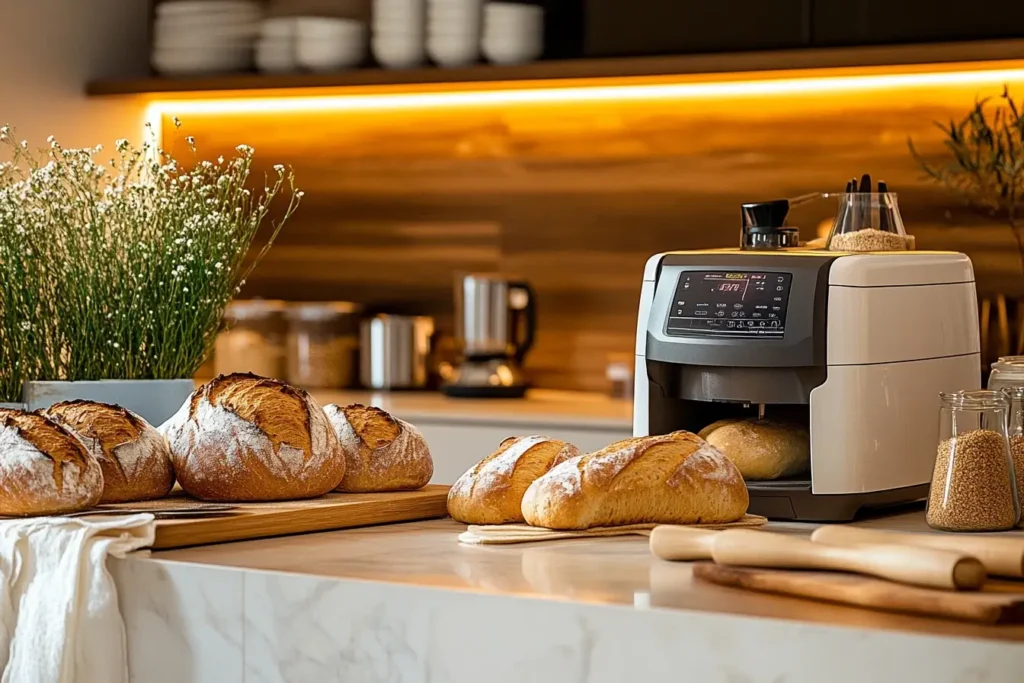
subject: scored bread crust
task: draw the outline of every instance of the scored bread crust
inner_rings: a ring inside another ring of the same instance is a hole
[[[706,439],[726,455],[737,466],[744,478],[751,480],[771,480],[794,476],[810,469],[810,449],[809,432],[802,426],[753,418],[722,425],[710,432]]]
[[[555,466],[580,455],[579,449],[570,443],[542,436],[526,436],[506,438],[494,452],[461,476],[451,488],[448,498],[448,513],[456,520],[469,524],[499,524],[523,521],[522,506],[523,495],[534,481]]]
[[[425,439],[416,427],[378,408],[355,404],[341,407],[332,403],[323,408],[327,418],[337,436],[346,460],[344,479],[336,490],[344,492],[367,492],[413,490],[420,489],[429,482],[433,474],[433,462]]]
[[[216,501],[267,501],[310,498],[328,493],[339,485],[344,475],[345,459],[336,436],[323,411],[307,393],[283,382],[245,373],[218,376],[193,393],[178,412],[159,428],[170,445],[173,466],[182,489],[200,499]]]
[[[103,475],[99,464],[81,440],[63,426],[43,415],[14,410],[0,409],[0,515],[17,516],[64,514],[86,510],[99,502],[103,489]]]
[[[600,450],[563,463],[536,480],[525,493],[522,503],[523,518],[531,525],[556,529],[574,529],[642,523],[687,524],[732,522],[744,517],[749,503],[748,492],[738,469],[722,453],[699,437],[689,432],[675,432],[667,435],[626,439]]]
[[[43,413],[75,434],[88,448],[99,463],[103,473],[104,487],[100,503],[132,502],[165,497],[173,487],[174,477],[169,447],[161,434],[140,416],[119,406],[83,400],[74,400],[55,404],[46,409]]]

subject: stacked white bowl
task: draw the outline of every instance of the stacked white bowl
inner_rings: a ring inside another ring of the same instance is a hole
[[[295,71],[298,66],[296,55],[296,32],[297,22],[296,18],[284,16],[264,19],[260,27],[260,36],[256,43],[255,61],[258,69],[263,72],[272,73],[285,73]]]
[[[252,60],[252,47],[262,13],[260,5],[249,0],[177,0],[157,5],[154,26],[154,42],[151,60],[155,70],[166,75],[184,75],[238,71],[248,69]]]
[[[544,18],[543,8],[536,5],[507,2],[487,2],[484,11],[483,53],[490,62],[504,65],[521,64],[533,61],[539,58],[543,52]]]
[[[332,71],[359,66],[365,59],[367,52],[367,27],[365,22],[356,19],[329,17],[298,17],[295,21],[297,62],[300,66],[313,71]]]
[[[395,69],[410,68],[420,64],[425,60],[426,0],[374,0],[373,9],[373,27],[372,47],[374,56],[382,66]]]
[[[427,39],[426,50],[431,59],[440,66],[454,67],[467,65],[479,61],[482,20],[482,0],[428,0]]]

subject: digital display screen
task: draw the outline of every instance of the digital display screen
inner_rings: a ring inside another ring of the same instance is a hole
[[[785,333],[786,313],[792,280],[791,273],[711,271],[685,271],[681,274],[668,320],[667,334],[671,336],[710,336],[756,338],[782,338]]]

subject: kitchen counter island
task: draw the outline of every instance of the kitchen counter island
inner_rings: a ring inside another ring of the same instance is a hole
[[[509,683],[620,683],[624,681],[775,682],[911,681],[972,683],[1021,680],[1024,675],[1024,627],[991,627],[883,613],[713,586],[693,580],[688,564],[663,562],[650,555],[645,537],[626,537],[505,546],[463,546],[455,539],[464,526],[449,519],[165,551],[110,561],[126,622],[133,682],[143,683],[398,682]],[[922,529],[922,511],[861,523],[875,528]],[[811,525],[779,524],[775,530],[809,534]]]

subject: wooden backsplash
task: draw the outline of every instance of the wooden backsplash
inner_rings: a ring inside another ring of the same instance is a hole
[[[229,155],[239,141],[255,146],[260,170],[279,162],[291,164],[306,196],[299,211],[248,284],[244,295],[304,300],[341,299],[363,302],[376,309],[433,314],[450,330],[452,280],[455,271],[502,271],[531,280],[539,295],[539,335],[526,365],[537,386],[602,390],[608,354],[630,354],[634,343],[637,301],[645,260],[658,251],[736,245],[740,202],[798,195],[812,190],[840,190],[848,178],[868,171],[898,192],[904,220],[922,248],[959,249],[974,257],[981,290],[1020,294],[1022,282],[1010,233],[963,209],[956,200],[924,181],[906,149],[908,135],[928,154],[941,154],[941,135],[931,122],[960,116],[974,103],[976,86],[945,86],[933,89],[799,93],[782,95],[563,104],[515,104],[352,112],[325,110],[265,113],[188,115],[181,133],[195,136],[201,156]],[[789,219],[808,240],[830,220],[835,204],[825,201],[796,209]]]

